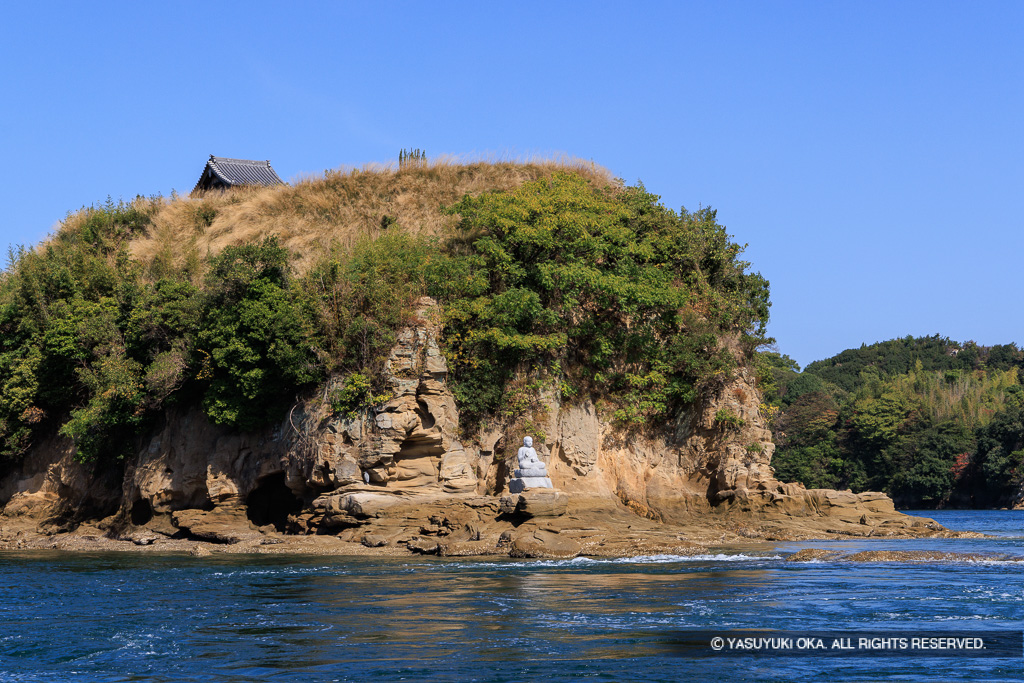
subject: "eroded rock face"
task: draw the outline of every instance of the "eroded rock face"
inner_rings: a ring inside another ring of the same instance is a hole
[[[134,464],[126,469],[124,484],[124,499],[130,503],[142,500],[148,502],[155,514],[165,514],[176,510],[217,506],[243,506],[247,495],[253,491],[261,479],[284,470],[285,442],[280,429],[248,434],[239,434],[212,424],[198,410],[183,414],[169,413],[162,428],[156,431],[139,453]]]
[[[0,506],[5,516],[32,519],[42,524],[51,519],[72,518],[78,515],[101,516],[115,511],[120,502],[120,468],[97,469],[94,465],[78,463],[74,459],[74,448],[70,440],[63,437],[52,437],[38,444],[18,467],[0,479]]]
[[[307,514],[287,512],[291,530],[308,533],[317,529],[344,529],[370,517],[393,501],[395,495],[437,495],[475,492],[478,482],[475,452],[457,440],[458,414],[454,399],[446,384],[447,367],[438,345],[437,303],[426,297],[418,302],[415,324],[401,332],[386,364],[392,396],[383,406],[358,416],[305,414],[298,406],[279,428],[242,436],[210,424],[198,413],[170,417],[164,427],[150,440],[125,478],[125,500],[148,501],[156,515],[187,508],[246,506],[256,491],[279,475],[296,499],[303,501]],[[272,508],[265,515],[275,516]]]
[[[428,297],[419,299],[416,311],[416,324],[402,331],[386,365],[393,397],[377,411],[369,428],[363,427],[356,462],[369,483],[380,485],[389,490],[424,490],[437,489],[449,493],[475,492],[478,482],[476,467],[477,452],[457,440],[459,417],[454,397],[446,385],[448,369],[438,345],[440,327],[436,302]]]
[[[74,462],[69,442],[56,439],[39,446],[18,470],[0,480],[0,504],[6,517],[57,518],[72,511],[108,514],[119,506],[123,537],[146,539],[131,530],[142,526],[168,536],[180,532],[225,543],[251,542],[262,528],[301,534],[332,534],[364,545],[457,555],[505,546],[524,556],[570,556],[580,550],[545,533],[485,542],[464,528],[503,516],[520,520],[566,520],[589,510],[616,511],[652,522],[689,522],[731,514],[758,521],[827,517],[868,534],[896,515],[886,495],[815,490],[776,481],[770,462],[774,447],[759,408],[760,398],[751,368],[742,368],[707,391],[694,408],[671,423],[641,433],[620,431],[589,402],[563,405],[555,391],[545,396],[544,440],[533,444],[554,489],[507,490],[516,466],[503,458],[526,434],[505,433],[499,424],[479,434],[460,437],[458,408],[447,384],[448,368],[437,343],[441,332],[437,303],[425,297],[418,301],[414,323],[400,333],[386,365],[392,397],[383,405],[355,416],[325,414],[331,382],[320,400],[297,406],[276,428],[241,435],[210,423],[201,412],[169,413],[121,473],[98,473]],[[443,509],[447,501],[456,502],[471,514],[465,521],[450,513],[446,523],[422,524],[423,511]],[[595,524],[607,515],[594,513]]]
[[[603,428],[592,403],[588,402],[582,405],[558,411],[558,433],[560,437],[558,452],[559,456],[577,475],[586,476],[593,471],[597,463],[600,450]]]
[[[600,418],[593,404],[561,405],[555,396],[548,400],[547,442],[543,447],[550,455],[549,470],[555,488],[569,492],[575,498],[616,498],[638,515],[660,521],[683,521],[695,515],[735,514],[763,518],[837,515],[841,517],[896,515],[890,499],[883,494],[806,490],[802,485],[778,482],[770,463],[775,448],[760,408],[760,394],[751,368],[740,367],[733,376],[708,389],[693,409],[659,431],[627,434]]]

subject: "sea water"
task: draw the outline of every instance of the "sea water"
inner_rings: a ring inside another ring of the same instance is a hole
[[[1019,680],[1024,678],[1023,657],[877,657],[745,655],[687,657],[666,643],[679,634],[756,629],[823,631],[987,631],[1024,629],[1024,561],[1024,511],[921,512],[954,529],[977,530],[994,536],[982,539],[871,540],[787,543],[752,551],[714,552],[697,557],[655,556],[625,559],[548,561],[340,558],[280,556],[189,557],[140,553],[0,553],[0,681],[260,681],[443,680],[470,681],[586,680],[611,681],[746,680]],[[894,562],[786,561],[787,557],[805,546],[849,551],[890,549],[992,554],[995,561]]]

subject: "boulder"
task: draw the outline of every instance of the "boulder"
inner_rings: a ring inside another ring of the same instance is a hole
[[[532,489],[519,495],[516,507],[516,511],[529,517],[557,517],[566,513],[569,497],[566,493],[552,489]]]
[[[410,551],[421,554],[436,554],[439,547],[438,541],[434,539],[417,536],[407,542],[406,546]]]
[[[495,543],[490,541],[480,540],[476,541],[448,542],[440,542],[437,546],[437,555],[444,557],[463,557],[505,554],[503,550],[499,550]]]
[[[538,529],[531,534],[523,534],[513,539],[509,553],[510,557],[521,558],[535,558],[566,559],[578,556],[582,549],[580,545],[572,539],[563,536],[553,530],[545,529]]]
[[[322,499],[326,515],[335,515],[339,513],[344,513],[356,519],[364,519],[384,516],[387,509],[397,504],[398,500],[391,494],[380,494],[368,492],[356,492],[324,497],[313,502],[315,508]]]
[[[499,499],[499,512],[503,514],[513,514],[516,510],[521,494],[513,494],[504,496]]]
[[[372,548],[385,546],[388,544],[388,540],[382,535],[373,533],[365,533],[361,540],[362,545]]]
[[[209,511],[191,509],[175,511],[171,516],[172,523],[178,528],[185,531],[195,538],[217,543],[234,544],[245,542],[263,542],[263,534],[251,528],[245,514],[238,511],[218,509]]]

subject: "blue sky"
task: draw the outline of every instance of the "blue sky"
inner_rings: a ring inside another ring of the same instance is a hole
[[[711,205],[737,241],[750,244],[745,257],[772,282],[772,333],[781,349],[803,365],[865,342],[937,333],[984,344],[1024,342],[1020,278],[1024,241],[1019,203],[1024,182],[1024,3],[870,2],[457,2],[361,2],[5,3],[0,11],[0,142],[3,245],[38,242],[70,210],[105,199],[191,190],[209,154],[270,160],[283,178],[372,161],[394,161],[401,147],[422,147],[429,154],[566,154],[596,161],[631,183],[640,180],[673,208]]]

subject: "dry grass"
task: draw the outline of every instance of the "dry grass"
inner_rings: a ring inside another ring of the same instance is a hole
[[[321,176],[302,178],[290,185],[268,188],[241,188],[194,197],[178,197],[156,206],[150,231],[132,242],[132,254],[146,264],[160,258],[177,264],[216,253],[228,245],[238,244],[276,234],[283,245],[300,256],[295,265],[300,272],[310,266],[332,243],[347,247],[363,237],[376,237],[391,224],[415,233],[441,235],[456,222],[456,217],[443,215],[440,209],[467,194],[474,195],[491,190],[508,190],[559,171],[574,171],[603,186],[616,182],[607,170],[592,163],[574,159],[547,159],[522,161],[441,159],[402,168],[379,165],[329,171]]]

